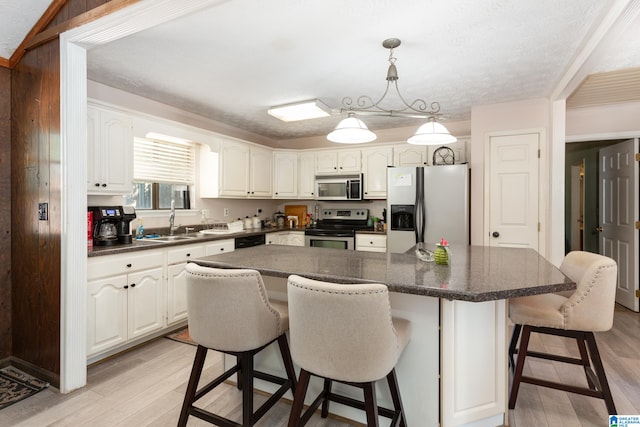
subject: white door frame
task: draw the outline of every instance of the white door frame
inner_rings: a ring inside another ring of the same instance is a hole
[[[547,130],[544,128],[530,128],[517,130],[489,132],[485,134],[484,149],[485,166],[484,171],[484,206],[483,245],[490,246],[490,238],[489,233],[491,232],[490,215],[490,201],[491,193],[489,183],[491,182],[490,145],[492,137],[517,135],[537,133],[539,136],[539,146],[540,152],[538,178],[538,220],[541,225],[541,228],[538,234],[538,251],[543,257],[546,256],[546,234],[545,230],[547,205],[547,201],[546,197],[540,197],[541,194],[548,194],[549,176],[548,167],[546,159],[547,145]]]
[[[86,345],[87,327],[86,310],[87,272],[86,219],[87,197],[86,179],[87,175],[87,138],[86,107],[87,103],[86,82],[87,70],[86,51],[92,48],[223,2],[222,0],[144,0],[88,24],[61,34],[60,39],[60,96],[61,210],[61,272],[60,389],[63,394],[86,385]]]

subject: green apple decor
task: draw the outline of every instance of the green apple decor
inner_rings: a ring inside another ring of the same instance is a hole
[[[443,265],[449,265],[450,261],[450,254],[447,240],[442,237],[440,243],[436,243],[436,248],[434,252],[434,259],[436,264]]]

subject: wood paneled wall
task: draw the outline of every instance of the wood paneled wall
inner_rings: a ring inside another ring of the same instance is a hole
[[[11,71],[11,169],[11,185],[2,181],[0,193],[11,188],[11,223],[7,230],[11,232],[11,269],[4,267],[0,257],[0,281],[11,274],[11,321],[8,327],[12,337],[10,349],[13,363],[58,387],[60,371],[60,257],[61,209],[60,174],[60,58],[59,40],[55,38],[28,51]],[[67,0],[49,24],[48,29],[106,4],[111,0]],[[101,9],[101,13],[85,15],[69,24],[67,30],[109,12]],[[48,220],[38,220],[39,203],[48,203]],[[0,317],[0,339],[4,330],[4,310],[1,304],[2,313]],[[117,0],[112,3],[125,7],[133,0]],[[0,75],[0,97],[2,92],[4,76]],[[4,297],[3,285],[0,285],[0,297]],[[0,123],[0,139],[4,132]],[[4,212],[0,206],[0,222]],[[2,107],[0,103],[0,120],[2,120]],[[4,145],[0,145],[0,152],[4,153]],[[0,232],[5,233],[4,221]]]
[[[27,365],[38,369],[37,375],[59,386],[60,360],[60,200],[60,100],[59,43],[55,40],[26,53],[20,62],[12,71],[12,148],[11,152],[12,204],[12,318],[13,356]],[[49,220],[43,221],[38,219],[38,203],[48,203]]]
[[[11,189],[10,161],[11,143],[11,70],[0,66],[0,199],[3,203],[0,203],[0,360],[7,358],[12,353],[11,322],[11,214]]]

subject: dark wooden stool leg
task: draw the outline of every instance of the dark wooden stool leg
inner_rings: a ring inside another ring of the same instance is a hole
[[[279,346],[285,369],[287,376],[291,383],[291,390],[294,395],[296,390],[297,382],[294,366],[291,358],[290,351],[287,340],[286,335],[282,334],[278,339]]]
[[[531,331],[531,327],[527,325],[523,326],[520,341],[520,345],[518,350],[518,354],[511,391],[508,408],[514,410],[516,402],[525,361],[526,356],[528,349],[528,345]]]
[[[363,383],[364,397],[365,407],[367,422],[367,427],[378,427],[378,409],[374,382]]]
[[[182,427],[186,426],[190,408],[193,403],[197,389],[207,352],[207,348],[203,346],[198,345],[190,377],[185,394],[185,396],[178,423],[178,427]]]
[[[517,348],[517,343],[521,333],[522,325],[516,324],[514,328],[510,343],[508,352],[509,358],[509,365],[513,373],[515,368],[515,364],[513,358]]]
[[[251,427],[253,424],[253,366],[253,354],[246,352],[240,356],[240,375],[242,383],[242,402],[243,407],[242,411],[243,415],[242,422],[243,427]]]
[[[584,372],[587,380],[588,386],[590,389],[597,390],[598,386],[594,381],[591,375],[591,373],[589,357],[585,343],[586,337],[584,333],[581,333],[576,339]]]
[[[302,368],[300,371],[299,378],[292,406],[288,424],[288,427],[297,427],[301,425],[300,420],[302,413],[305,398],[310,379],[310,373]]]
[[[239,370],[237,374],[237,388],[238,390],[242,390],[242,382],[241,371]],[[241,355],[237,355],[236,358],[236,363],[239,368],[241,365]]]
[[[613,399],[608,383],[602,362],[599,353],[593,332],[586,332],[585,336],[588,348],[590,353],[594,368],[607,409],[610,415],[617,415],[617,411]]]
[[[328,417],[330,401],[329,396],[331,392],[332,385],[332,381],[330,379],[326,378],[324,380],[324,386],[323,391],[324,397],[322,405],[321,416],[322,418],[326,418]]]
[[[387,380],[390,390],[395,412],[399,413],[400,419],[400,427],[406,427],[405,415],[400,394],[397,379],[395,368],[387,375]]]

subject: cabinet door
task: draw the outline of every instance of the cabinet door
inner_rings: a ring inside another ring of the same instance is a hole
[[[361,163],[361,150],[339,150],[338,153],[338,173],[360,173],[362,168]]]
[[[410,167],[425,166],[429,164],[427,160],[427,150],[425,146],[406,145],[394,147],[394,166],[399,167]]]
[[[336,151],[321,151],[316,153],[316,163],[315,161],[316,168],[315,170],[317,175],[328,174],[334,174],[338,172],[338,155]]]
[[[467,156],[466,152],[467,146],[467,139],[461,138],[454,143],[447,144],[442,146],[428,146],[428,160],[430,164],[434,164],[433,161],[433,155],[436,150],[444,146],[449,148],[454,151],[455,161],[456,164],[463,163],[467,162]]]
[[[88,164],[89,168],[88,177],[88,192],[96,194],[127,194],[132,191],[133,169],[133,130],[132,120],[124,114],[109,110],[88,107]]]
[[[157,268],[134,273],[128,274],[128,338],[133,339],[164,328],[164,289],[162,281],[163,275],[163,268]]]
[[[316,157],[315,153],[304,152],[298,155],[299,164],[298,173],[299,180],[298,189],[298,198],[308,198],[313,199],[315,194],[315,163]]]
[[[185,267],[187,262],[178,264],[169,265],[167,271],[168,275],[167,282],[168,289],[167,310],[167,324],[171,325],[180,321],[187,319],[186,279],[186,274]]]
[[[127,288],[127,275],[121,275],[88,282],[87,299],[87,352],[88,356],[104,351],[123,343],[127,340]]]
[[[250,190],[250,197],[271,198],[273,193],[272,189],[273,171],[273,158],[272,151],[252,147],[250,151],[251,158],[250,177],[251,181]]]
[[[298,195],[298,155],[295,153],[280,153],[276,152],[274,155],[274,198],[296,198]]]
[[[286,244],[292,246],[305,246],[305,237],[304,232],[289,232]]]
[[[386,187],[387,181],[387,167],[392,165],[392,148],[375,148],[362,150],[364,186],[364,199],[386,199],[387,191]]]
[[[228,142],[223,142],[221,151],[220,174],[220,196],[239,196],[246,197],[249,193],[249,155],[250,151],[249,147],[243,144]]]

